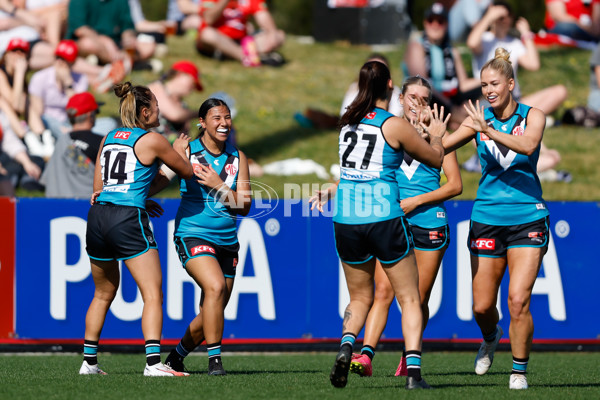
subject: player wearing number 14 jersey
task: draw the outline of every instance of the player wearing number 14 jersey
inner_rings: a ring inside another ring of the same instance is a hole
[[[83,375],[106,374],[98,367],[97,356],[99,338],[107,313],[119,287],[120,274],[118,261],[122,259],[135,280],[144,301],[142,324],[146,355],[145,376],[186,376],[162,364],[160,356],[160,340],[162,332],[162,278],[159,258],[146,207],[146,201],[151,185],[158,171],[158,162],[162,160],[171,170],[185,178],[192,177],[192,166],[186,155],[189,140],[184,134],[174,142],[172,147],[166,139],[159,134],[149,130],[158,126],[159,110],[156,98],[148,88],[127,83],[115,86],[115,94],[121,98],[120,111],[124,127],[112,131],[103,139],[96,163],[94,177],[94,194],[88,216],[86,235],[86,249],[90,258],[91,270],[95,286],[94,296],[87,312],[84,346],[84,360],[79,372]],[[154,208],[153,215],[161,211]]]

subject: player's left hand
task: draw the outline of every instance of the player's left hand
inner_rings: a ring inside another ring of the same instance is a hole
[[[415,197],[411,197],[401,200],[400,205],[405,215],[409,214],[411,212],[416,209],[419,205],[418,202]]]
[[[101,190],[99,191],[93,192],[93,193],[90,200],[90,204],[93,205],[95,204],[98,197],[101,192]]]
[[[150,217],[156,218],[161,216],[164,212],[164,210],[161,205],[154,201],[155,200],[147,199],[145,204],[146,210]]]
[[[195,174],[198,179],[197,181],[202,184],[211,189],[219,189],[224,183],[223,181],[213,168],[211,165],[207,165],[199,164],[199,168],[195,168],[194,171]]]

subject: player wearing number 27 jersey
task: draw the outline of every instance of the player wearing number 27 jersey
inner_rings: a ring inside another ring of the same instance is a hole
[[[382,132],[382,125],[394,115],[380,108],[376,108],[371,112],[367,114],[358,125],[346,125],[341,129],[339,143],[339,151],[341,163],[340,181],[336,195],[335,208],[333,222],[344,224],[364,224],[384,221],[403,216],[395,174],[402,161],[404,152],[392,148],[386,141]]]
[[[102,170],[103,190],[96,200],[100,202],[104,202],[116,205],[132,206],[145,209],[145,201],[152,181],[158,170],[158,159],[150,165],[145,165],[141,163],[134,151],[134,147],[137,141],[149,131],[139,128],[130,128],[120,127],[108,133],[101,152],[100,158]]]

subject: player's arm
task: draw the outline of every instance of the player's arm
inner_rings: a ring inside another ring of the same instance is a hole
[[[151,183],[147,197],[151,197],[168,187],[171,181],[177,174],[164,165],[161,167]]]
[[[311,210],[314,210],[315,206],[322,214],[323,212],[323,206],[332,198],[333,198],[337,190],[339,184],[339,180],[333,184],[332,184],[324,190],[315,190],[315,194],[309,199],[309,204],[311,204]]]
[[[191,178],[193,174],[191,162],[187,156],[186,152],[189,145],[189,137],[184,134],[180,135],[171,146],[165,137],[155,132],[149,132],[136,144],[135,149],[136,153],[142,162],[146,164],[152,163],[156,157],[182,178],[187,179]],[[151,151],[146,152],[146,149]],[[138,145],[140,147],[138,152]]]
[[[470,102],[465,108],[472,120],[472,128],[483,133],[493,140],[520,154],[529,156],[538,148],[541,142],[545,125],[545,115],[540,109],[531,108],[527,117],[527,125],[523,135],[510,135],[498,131],[487,125],[483,115],[483,107],[477,107]]]
[[[442,142],[445,149],[447,153],[452,152],[468,143],[474,138],[477,132],[471,128],[472,122],[470,117],[467,117],[460,126],[454,133],[444,135]]]
[[[100,149],[98,152],[95,164],[95,167],[93,183],[93,193],[90,202],[92,204],[94,204],[96,199],[102,190],[103,188],[102,172],[101,161],[102,149],[106,139],[106,135],[102,140],[99,147]]]

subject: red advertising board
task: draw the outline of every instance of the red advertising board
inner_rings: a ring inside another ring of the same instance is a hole
[[[14,328],[14,299],[15,277],[15,204],[16,198],[0,197],[0,217],[1,225],[0,234],[0,304],[2,304],[2,311],[0,314],[0,338],[9,338],[13,336]]]

